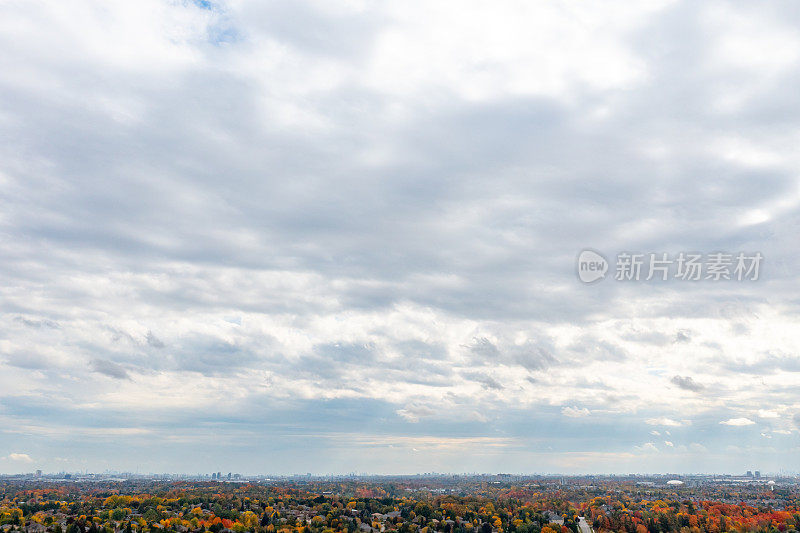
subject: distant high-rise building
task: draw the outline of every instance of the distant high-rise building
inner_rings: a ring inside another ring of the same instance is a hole
[[[756,480],[761,478],[761,474],[758,470],[754,472]]]
[[[35,471],[36,477],[42,477],[42,470],[38,469],[37,468],[36,473]]]
[[[227,479],[230,480],[232,478],[232,474],[230,471],[227,475]]]
[[[750,470],[749,469],[746,473],[746,477],[752,478],[753,476],[753,472]]]
[[[217,473],[215,472],[213,473],[212,474],[212,479],[217,479]]]

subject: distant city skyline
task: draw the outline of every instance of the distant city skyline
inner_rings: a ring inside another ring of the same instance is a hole
[[[34,472],[21,472],[0,474],[4,478],[78,480],[90,478],[105,479],[178,479],[209,480],[222,482],[243,480],[288,479],[412,478],[418,477],[449,478],[556,478],[561,477],[574,479],[591,477],[610,478],[643,478],[718,479],[748,480],[767,482],[772,478],[791,478],[800,477],[800,472],[787,471],[771,472],[750,471],[742,472],[643,472],[571,474],[554,472],[427,472],[406,473],[332,472],[303,473],[235,472],[137,472],[110,470],[100,472],[82,471],[43,472],[38,470]]]

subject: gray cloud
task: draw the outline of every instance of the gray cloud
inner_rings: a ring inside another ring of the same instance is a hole
[[[152,331],[148,331],[146,337],[147,344],[152,347],[159,349],[165,347],[165,344],[152,333]]]
[[[99,359],[95,359],[90,362],[91,369],[95,372],[117,379],[130,379],[128,372],[125,368],[118,364],[111,361]]]
[[[670,380],[673,384],[682,389],[694,392],[698,392],[702,391],[705,387],[701,384],[696,382],[692,377],[688,376],[683,376],[675,375]]]
[[[746,360],[735,358],[719,358],[718,360],[725,369],[735,372],[740,373],[761,375],[775,373],[781,371],[796,372],[800,372],[800,361],[797,357],[789,354],[768,352],[759,354],[756,358],[751,357]]]
[[[489,362],[499,359],[501,355],[498,349],[488,338],[483,337],[481,338],[476,338],[469,348],[471,353],[483,360],[488,360]]]
[[[464,378],[481,384],[486,390],[503,390],[504,386],[492,376],[478,372],[466,372],[462,374]]]
[[[53,361],[47,356],[41,353],[31,352],[16,352],[14,353],[5,355],[5,363],[20,368],[35,370],[42,370],[54,367]]]
[[[29,327],[36,328],[49,328],[56,329],[59,327],[58,323],[52,320],[46,319],[33,319],[25,317],[16,317],[13,319]]]

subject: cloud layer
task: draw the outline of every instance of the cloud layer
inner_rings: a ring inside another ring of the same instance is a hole
[[[534,472],[798,469],[799,363],[797,267],[798,183],[800,12],[789,2],[765,6],[667,1],[497,5],[483,2],[173,2],[83,2],[5,3],[0,10],[0,231],[0,422],[0,469],[18,471],[20,462],[48,470],[109,468],[148,471],[336,472],[499,471]],[[758,282],[579,283],[574,258],[586,246],[606,252],[761,251],[766,261]]]

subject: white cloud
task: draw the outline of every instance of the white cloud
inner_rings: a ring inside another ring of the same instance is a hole
[[[635,449],[640,452],[647,453],[656,453],[659,451],[655,444],[651,442],[646,442],[648,443],[645,443],[640,446],[636,446]]]
[[[719,422],[719,424],[731,426],[746,426],[755,424],[755,422],[747,418],[742,417],[740,418],[733,418],[723,421]]]
[[[396,410],[397,415],[409,422],[415,423],[419,422],[421,418],[427,417],[432,415],[436,412],[427,406],[421,405],[410,405],[405,408]]]
[[[479,412],[480,411],[472,411],[468,416],[470,420],[473,420],[479,422],[485,423],[489,421],[489,417],[484,414]]]
[[[576,418],[588,417],[591,413],[589,409],[574,407],[567,406],[562,408],[562,414],[567,417]]]
[[[6,458],[12,461],[24,463],[34,463],[33,459],[27,454],[23,453],[10,453]]]
[[[676,427],[688,424],[690,422],[686,420],[680,421],[665,417],[658,418],[653,418],[645,420],[645,423],[651,425],[665,426]]]

